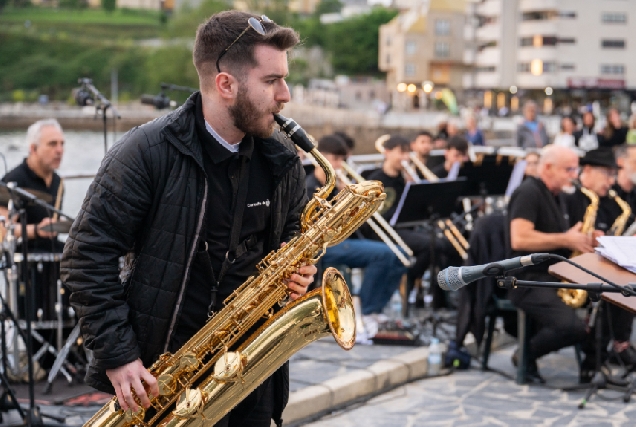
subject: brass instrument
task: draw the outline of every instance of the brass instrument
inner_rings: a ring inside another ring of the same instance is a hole
[[[288,293],[285,280],[302,265],[316,263],[328,247],[342,242],[377,210],[385,197],[381,183],[370,181],[347,186],[330,203],[326,200],[335,185],[334,171],[327,160],[315,149],[303,130],[294,121],[275,114],[276,121],[291,140],[305,150],[310,152],[324,170],[327,177],[327,184],[317,191],[305,208],[301,217],[301,233],[279,249],[268,254],[258,265],[258,275],[251,277],[224,301],[225,307],[217,313],[175,354],[164,353],[149,370],[158,380],[161,395],[151,397],[151,407],[147,410],[141,408],[136,412],[120,410],[116,397],[97,412],[85,425],[105,427],[213,425],[275,371],[295,352],[317,339],[331,333],[342,348],[347,350],[353,347],[355,340],[355,317],[350,294],[342,276],[334,269],[327,269],[323,278],[323,286],[286,305],[279,313],[274,313],[274,307],[285,303]],[[247,331],[262,318],[269,319],[253,335],[246,336]]]
[[[420,172],[425,179],[431,182],[435,182],[439,180],[439,178],[420,160],[416,153],[412,152],[410,154],[410,159],[413,164]]]
[[[372,217],[366,222],[380,238],[396,255],[405,267],[409,267],[413,264],[411,260],[414,256],[414,253],[383,217],[378,212],[374,212]],[[344,161],[342,167],[343,171],[336,171],[336,172],[345,185],[351,185],[351,182],[345,174],[349,175],[359,183],[365,181],[363,177],[358,174]],[[402,251],[404,251],[408,257],[406,257]],[[402,250],[398,249],[399,246]]]
[[[619,236],[623,235],[626,225],[632,213],[631,208],[628,203],[618,196],[618,194],[612,189],[610,189],[608,194],[620,207],[622,211],[620,215],[616,219],[608,231],[607,235],[614,236]]]
[[[590,203],[586,209],[583,220],[581,232],[590,235],[594,232],[599,203],[599,196],[592,191],[584,187],[580,187],[581,192],[590,199]],[[587,294],[586,290],[561,288],[557,291],[558,296],[562,299],[565,304],[573,308],[579,308],[587,301]],[[580,255],[582,253],[575,251],[572,255],[572,257]]]

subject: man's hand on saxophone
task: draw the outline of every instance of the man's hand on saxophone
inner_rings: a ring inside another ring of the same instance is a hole
[[[287,281],[287,286],[290,291],[289,298],[293,301],[305,295],[310,284],[313,283],[315,274],[317,273],[317,269],[315,265],[304,265],[299,268],[297,273],[292,274]],[[287,242],[282,242],[281,247],[285,245]]]
[[[159,396],[159,387],[156,379],[143,365],[140,359],[139,359],[114,369],[106,370],[106,374],[111,382],[116,392],[119,404],[124,411],[131,409],[134,413],[140,408],[133,397],[133,391],[140,401],[142,405],[146,409],[150,407],[150,401],[148,392],[153,396]]]

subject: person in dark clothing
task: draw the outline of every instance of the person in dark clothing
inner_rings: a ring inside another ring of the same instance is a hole
[[[608,196],[609,189],[615,184],[615,177],[618,166],[611,150],[602,148],[588,151],[580,161],[582,168],[580,179],[581,186],[597,195],[599,199],[599,203],[595,221],[595,235],[608,234],[615,220],[621,213],[621,209],[614,199]],[[607,315],[599,318],[604,332],[604,336],[601,346],[605,350],[611,338],[613,351],[611,354],[612,360],[619,360],[626,366],[636,365],[636,349],[630,346],[630,340],[634,317],[632,313],[616,305],[607,303]],[[591,200],[578,188],[573,194],[564,196],[570,225],[583,221]],[[584,349],[589,353],[582,365],[586,372],[582,379],[589,381],[593,375],[595,366],[595,355],[592,345],[590,349]],[[610,320],[611,330],[606,321],[606,318]],[[614,335],[609,335],[610,329]]]
[[[380,212],[389,222],[393,216],[406,186],[406,181],[403,175],[403,162],[409,158],[410,146],[408,139],[398,136],[391,136],[384,144],[384,152],[385,158],[382,168],[376,170],[368,176],[369,180],[377,180],[383,183],[387,197]],[[396,232],[413,252],[416,258],[416,263],[408,270],[408,276],[411,281],[421,278],[430,264],[431,256],[431,237],[430,230],[426,226],[416,228],[397,228]],[[459,261],[457,253],[448,240],[440,236],[435,239],[435,255],[436,263],[441,266],[446,266]],[[445,306],[445,293],[437,286],[432,286],[433,298],[433,307],[438,308]]]
[[[607,121],[606,125],[602,132],[598,136],[599,147],[605,147],[609,148],[625,144],[629,128],[623,124],[619,111],[614,108],[610,108],[606,114]]]
[[[531,148],[538,149],[546,146],[549,142],[549,138],[544,124],[537,120],[537,104],[533,101],[527,101],[524,105],[523,110],[524,118],[524,122],[517,127],[517,146],[527,149]]]
[[[585,234],[581,233],[581,223],[569,228],[560,202],[559,195],[564,187],[569,185],[576,178],[578,169],[578,156],[572,149],[560,146],[549,146],[542,151],[539,166],[539,177],[527,177],[512,195],[508,207],[506,226],[506,242],[510,256],[520,256],[538,252],[551,252],[568,257],[572,250],[587,252],[592,251],[592,240]],[[537,359],[553,351],[585,341],[587,336],[584,323],[578,318],[574,310],[563,303],[554,289],[528,288],[520,288],[509,290],[508,296],[513,304],[527,313],[535,327],[531,332],[528,351],[529,358],[527,380],[544,382],[538,371]],[[548,273],[549,261],[525,268],[514,274],[519,280],[559,281]],[[518,362],[515,353],[513,363]]]
[[[468,153],[469,145],[467,140],[461,136],[457,135],[452,137],[448,140],[444,155],[444,162],[434,167],[431,171],[439,178],[447,178],[450,171],[455,163],[459,163],[460,168],[468,159]]]
[[[384,319],[382,313],[384,308],[399,285],[406,269],[397,256],[384,242],[363,238],[348,238],[342,242],[327,249],[319,262],[322,267],[345,265],[351,268],[363,268],[363,278],[359,294],[364,328],[363,333],[356,334],[356,340],[365,343],[376,334],[379,325]],[[318,142],[317,148],[337,171],[341,170],[341,164],[345,161],[349,151],[339,134],[323,136]],[[316,168],[312,174],[308,175],[306,183],[308,195],[312,195],[327,182],[324,171],[320,168]],[[339,179],[337,186],[330,195],[330,199],[336,196],[343,185]]]
[[[66,243],[62,265],[62,277],[72,292],[71,301],[81,320],[86,347],[94,353],[88,370],[87,383],[100,390],[116,394],[122,409],[138,410],[133,392],[143,407],[150,407],[149,395],[158,396],[157,380],[146,370],[163,352],[174,351],[223,307],[223,298],[238,288],[246,277],[257,273],[256,264],[299,231],[300,216],[307,201],[303,168],[292,144],[274,131],[274,116],[291,97],[285,79],[288,73],[287,52],[300,41],[296,31],[277,25],[267,18],[233,10],[215,14],[197,28],[193,57],[200,83],[200,92],[195,92],[181,107],[165,116],[129,131],[108,153],[86,197]],[[269,426],[272,418],[279,425],[288,394],[288,366],[279,369],[215,426]],[[315,265],[306,265],[290,276],[287,285],[292,301],[304,294],[316,271]],[[118,271],[118,258],[128,255],[124,271]]]

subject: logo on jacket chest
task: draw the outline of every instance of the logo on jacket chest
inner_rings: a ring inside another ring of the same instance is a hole
[[[268,199],[265,200],[252,203],[248,203],[246,206],[249,208],[262,206],[269,207],[270,205],[270,200]]]

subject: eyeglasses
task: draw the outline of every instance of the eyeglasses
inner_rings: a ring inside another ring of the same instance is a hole
[[[580,172],[580,167],[563,167],[564,170],[569,174],[575,173],[578,175]]]
[[[266,31],[262,23],[273,23],[273,21],[263,14],[260,19],[252,17],[248,18],[248,25],[236,38],[228,47],[223,50],[219,56],[216,61],[216,66],[217,72],[220,72],[219,63],[221,59],[234,44],[251,28],[255,30],[259,35],[265,35]]]

